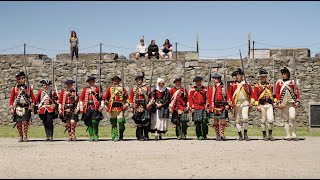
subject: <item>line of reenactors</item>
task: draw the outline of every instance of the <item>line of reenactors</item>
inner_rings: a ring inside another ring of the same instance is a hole
[[[81,120],[85,123],[91,141],[99,141],[99,123],[103,118],[102,110],[106,110],[110,113],[111,137],[113,141],[123,140],[126,120],[123,113],[129,109],[133,114],[132,118],[136,125],[136,139],[141,140],[149,140],[151,115],[156,112],[159,118],[169,118],[169,113],[172,114],[171,122],[175,125],[177,140],[186,139],[189,119],[189,114],[195,126],[197,140],[207,139],[209,121],[213,122],[212,126],[216,134],[216,140],[227,140],[224,134],[225,129],[227,125],[228,111],[232,112],[235,119],[239,140],[250,140],[248,133],[248,127],[249,113],[253,106],[260,112],[263,140],[274,140],[272,133],[274,121],[274,109],[278,107],[282,111],[286,135],[285,140],[298,140],[296,133],[296,109],[300,104],[300,95],[297,84],[290,78],[290,72],[285,66],[281,71],[283,77],[274,84],[267,81],[268,73],[264,68],[259,71],[260,81],[252,88],[250,84],[244,80],[244,71],[239,68],[231,74],[236,79],[227,87],[221,80],[221,75],[216,73],[210,76],[212,84],[208,87],[202,85],[203,77],[197,76],[193,79],[194,85],[188,90],[181,85],[182,79],[179,75],[173,81],[174,87],[168,88],[168,93],[157,88],[151,89],[144,81],[144,73],[139,73],[135,78],[136,84],[128,91],[119,83],[123,80],[116,75],[111,79],[113,83],[103,95],[100,89],[95,83],[95,77],[89,76],[87,80],[88,85],[84,87],[79,97],[74,86],[75,80],[66,80],[64,89],[58,94],[52,86],[52,82],[48,80],[40,80],[43,87],[35,96],[31,87],[26,82],[26,75],[23,71],[16,75],[17,85],[12,88],[10,99],[11,112],[20,137],[19,142],[28,141],[28,127],[31,120],[31,113],[37,113],[43,122],[46,134],[46,141],[53,141],[53,119],[59,118],[66,123],[65,127],[69,134],[69,141],[76,141],[75,131],[79,120],[79,115],[82,114]],[[292,137],[289,131],[290,125],[292,129]],[[272,93],[275,87],[275,94]]]

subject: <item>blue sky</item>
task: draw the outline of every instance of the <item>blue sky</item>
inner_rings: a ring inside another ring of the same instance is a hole
[[[68,41],[71,30],[76,30],[80,43],[80,53],[99,52],[98,44],[103,43],[111,46],[103,46],[103,52],[115,52],[126,56],[134,50],[143,34],[148,45],[153,38],[161,46],[167,37],[172,43],[178,42],[178,50],[195,50],[196,33],[199,32],[199,39],[200,57],[222,57],[226,56],[237,57],[238,49],[242,50],[243,54],[247,54],[247,38],[250,31],[251,39],[256,42],[255,48],[298,47],[306,47],[311,49],[311,56],[320,51],[320,26],[319,22],[320,12],[320,2],[311,1],[307,2],[278,2],[274,1],[264,2],[245,1],[241,2],[222,2],[217,1],[189,2],[154,1],[118,2],[114,1],[98,2],[83,1],[75,2],[4,2],[0,3],[0,54],[15,53],[23,53],[23,47],[6,50],[12,47],[16,47],[26,42],[27,46],[27,53],[43,53],[52,58],[59,53],[69,53]],[[207,50],[209,49],[224,49],[222,50]],[[230,47],[241,46],[237,48]]]

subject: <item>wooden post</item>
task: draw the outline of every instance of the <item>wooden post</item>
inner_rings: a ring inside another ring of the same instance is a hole
[[[144,41],[144,34],[142,38]]]
[[[196,50],[198,54],[199,57],[199,40],[198,31],[196,34]]]
[[[178,57],[178,53],[177,49],[178,45],[177,47],[177,41],[175,44],[176,59],[177,61]]]
[[[253,40],[253,60],[254,58],[254,52],[255,48],[254,50],[254,44],[255,44]]]
[[[250,33],[248,33],[248,58],[250,58],[250,46],[251,42]]]

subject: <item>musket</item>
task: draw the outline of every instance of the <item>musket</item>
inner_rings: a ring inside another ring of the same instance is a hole
[[[54,89],[55,87],[55,92],[56,92],[58,97],[59,97],[58,94],[57,88],[55,83],[54,74],[54,63],[52,58],[52,81],[51,90],[50,95],[51,93],[51,98],[56,107],[55,108],[55,113],[58,114],[58,103],[57,103],[55,98],[54,95]]]
[[[223,85],[224,84],[226,92],[228,91],[227,83],[226,79],[225,66],[225,58],[223,61],[223,71],[224,81]]]
[[[297,83],[296,78],[296,65],[295,56],[295,52],[293,49],[293,57],[294,71],[293,76],[294,74],[294,91],[295,99],[297,97],[296,94]]]
[[[241,50],[239,49],[241,63],[242,69],[244,76],[244,80],[247,87],[246,90],[245,90],[249,97],[250,97],[250,92],[248,84],[246,80],[246,78],[245,74],[246,74],[244,70],[243,62],[242,57]]]
[[[100,43],[100,47],[99,60],[99,92],[100,90],[99,96],[99,100],[101,104],[102,96],[101,97],[102,92],[101,79],[101,66],[102,52],[102,43]]]
[[[211,84],[211,70],[212,66],[211,63],[208,69],[208,83],[207,90],[206,99],[208,96],[209,88]],[[209,108],[209,106],[211,105],[207,104],[207,108]]]
[[[185,71],[185,66],[186,60],[184,60],[184,64],[183,69],[184,67],[184,74],[183,72],[184,76],[184,99],[186,99],[186,77],[185,73],[186,69]]]
[[[273,92],[272,92],[273,94],[273,98],[275,98],[275,93],[276,95],[275,91],[275,87],[276,89],[275,84],[275,62],[274,58],[272,58],[273,62]]]
[[[152,87],[153,81],[152,83],[153,79],[153,75],[154,65],[152,60],[151,62],[151,67],[152,65],[151,72],[150,84],[149,88],[150,86],[150,93],[152,93]]]
[[[101,67],[102,51],[102,43],[100,43],[100,47],[99,60],[99,92],[98,96],[99,104],[101,104],[102,100],[102,93],[101,78]],[[102,112],[99,112],[99,116],[100,114],[101,119],[103,119],[103,116]]]
[[[27,69],[26,58],[26,45],[24,42],[24,67],[26,78],[27,90],[29,98],[28,97],[29,101],[29,106],[31,104],[30,97],[31,97],[30,93],[31,89],[30,91],[30,86],[29,82]]]
[[[121,62],[122,68],[121,67],[121,72],[122,86],[122,95],[123,101],[125,99],[124,86],[124,75],[123,62]],[[122,108],[122,115],[124,119],[124,111]]]
[[[32,104],[31,89],[30,83],[29,82],[27,69],[26,58],[26,45],[24,42],[24,66],[26,78],[27,86],[28,98],[29,108]],[[30,116],[30,123],[32,120],[32,116]]]
[[[223,85],[225,90],[224,94],[225,92],[225,97],[224,97],[226,100],[227,102],[227,95],[228,89],[226,77],[225,68],[225,58],[223,61],[223,76],[224,80]],[[226,113],[226,118],[228,118],[228,111],[224,112]]]
[[[78,58],[76,58],[76,69],[75,84],[75,98],[76,102],[78,98],[78,84],[77,80],[78,72]]]

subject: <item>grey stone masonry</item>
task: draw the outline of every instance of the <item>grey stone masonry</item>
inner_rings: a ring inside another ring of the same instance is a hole
[[[169,60],[145,60],[142,58],[138,60],[134,60],[134,53],[131,54],[129,60],[113,60],[116,54],[112,53],[103,53],[101,63],[102,72],[101,81],[104,94],[106,89],[111,83],[111,78],[115,75],[121,75],[121,65],[123,64],[125,75],[125,88],[129,91],[134,84],[134,79],[137,73],[141,71],[145,72],[145,81],[149,86],[151,73],[151,62],[154,62],[153,81],[152,85],[154,89],[158,77],[166,79],[166,85],[172,87],[175,75],[181,75],[188,89],[193,85],[192,79],[198,74],[204,78],[203,85],[207,86],[208,78],[208,69],[209,65],[222,67],[223,60],[225,63],[226,80],[232,81],[231,73],[237,68],[241,66],[240,59],[219,59],[212,60],[206,59],[198,59],[197,52],[178,52],[178,59]],[[320,70],[320,58],[310,57],[310,49],[273,49],[270,51],[271,59],[250,59],[244,58],[244,66],[248,82],[253,86],[258,80],[258,73],[260,68],[264,68],[269,72],[269,76],[268,80],[272,80],[273,69],[272,62],[272,57],[275,61],[275,79],[277,80],[281,78],[280,70],[285,66],[289,68],[293,78],[293,64],[292,51],[295,50],[296,64],[296,76],[299,81],[299,89],[301,93],[301,107],[297,109],[297,120],[300,126],[308,126],[309,110],[309,102],[320,102],[320,81],[318,81]],[[0,71],[0,125],[5,125],[12,124],[12,117],[9,112],[9,100],[11,88],[16,84],[15,75],[16,73],[24,70],[24,62],[23,55],[0,55],[0,60],[1,64]],[[35,95],[39,91],[40,85],[39,81],[43,78],[47,78],[51,80],[52,76],[51,68],[52,60],[45,55],[41,54],[26,54],[27,69],[29,76],[29,80],[34,90]],[[98,84],[99,78],[99,53],[95,53],[83,54],[79,54],[78,69],[78,87],[79,94],[86,85],[87,76],[92,75],[97,78],[96,84]],[[58,54],[54,60],[55,80],[59,93],[64,86],[65,79],[74,79],[76,72],[76,60],[70,61],[70,54]],[[253,107],[249,113],[250,125],[259,126],[259,114]],[[276,126],[283,126],[283,122],[280,109],[275,109]],[[127,125],[134,125],[131,112],[126,112],[125,115],[128,121]],[[104,118],[101,123],[103,125],[109,125],[109,115],[104,111]],[[32,121],[34,125],[43,125],[36,114]],[[213,68],[211,73],[218,73],[223,74],[223,68]],[[229,113],[229,123],[234,126],[234,119],[232,113]],[[184,61],[186,66],[186,77],[183,77],[183,67]],[[62,124],[60,119],[56,119],[55,124]],[[83,125],[82,121],[79,125]]]

